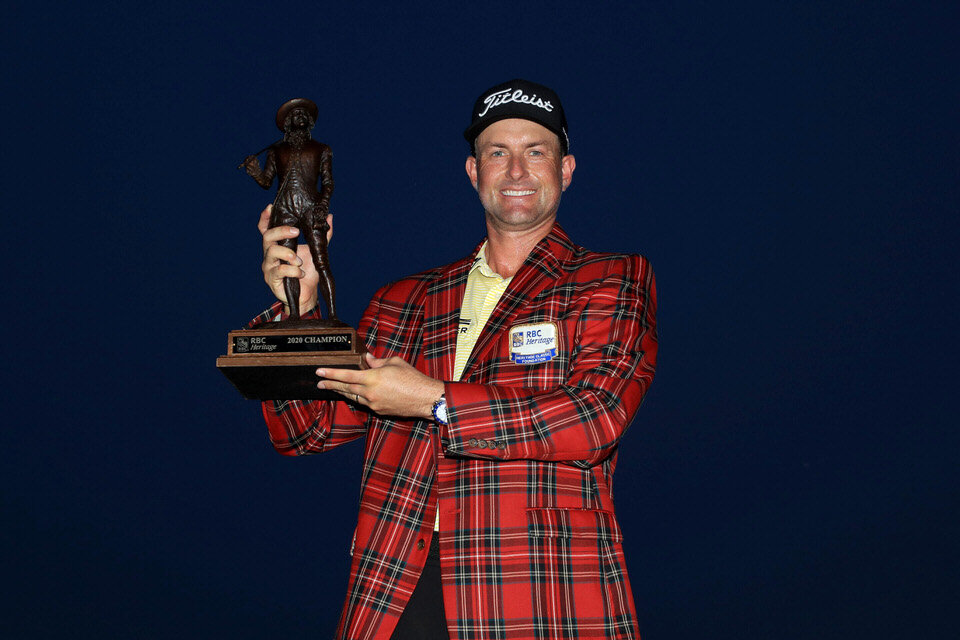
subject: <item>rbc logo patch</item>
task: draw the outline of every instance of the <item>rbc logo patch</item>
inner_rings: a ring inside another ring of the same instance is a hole
[[[511,327],[510,333],[511,337],[510,360],[517,364],[529,365],[548,362],[556,357],[559,346],[559,331],[556,322],[535,323]]]

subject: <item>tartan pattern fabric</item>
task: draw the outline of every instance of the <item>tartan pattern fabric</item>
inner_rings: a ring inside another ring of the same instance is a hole
[[[272,401],[262,405],[273,446],[286,456],[317,453],[366,435],[359,516],[355,533],[349,587],[336,637],[357,640],[388,639],[421,574],[438,512],[444,600],[451,639],[473,639],[638,638],[636,615],[622,550],[622,534],[614,513],[612,482],[619,442],[653,378],[657,352],[655,287],[652,269],[642,256],[593,253],[575,245],[558,225],[534,248],[500,300],[478,340],[460,382],[445,383],[450,424],[444,427],[424,420],[382,418],[348,402]],[[376,357],[399,356],[434,378],[452,380],[460,303],[475,252],[461,261],[392,283],[377,291],[358,328]],[[555,322],[560,345],[554,358],[538,364],[515,364],[509,357],[510,326]],[[280,308],[279,302],[252,323],[268,322]]]

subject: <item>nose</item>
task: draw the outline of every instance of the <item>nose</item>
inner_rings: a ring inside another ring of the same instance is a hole
[[[515,154],[510,156],[509,163],[507,169],[507,173],[510,178],[514,180],[518,180],[524,177],[527,173],[523,154]]]

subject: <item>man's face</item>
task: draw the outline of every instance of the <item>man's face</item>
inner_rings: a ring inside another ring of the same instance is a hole
[[[466,162],[466,170],[486,212],[488,225],[501,232],[525,231],[553,225],[562,192],[570,183],[575,166],[573,155],[562,156],[557,135],[541,125],[525,119],[505,119],[492,124],[482,131],[475,143],[476,157],[470,156]]]

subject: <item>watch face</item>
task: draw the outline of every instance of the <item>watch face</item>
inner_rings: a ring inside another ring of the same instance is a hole
[[[437,403],[434,409],[434,414],[437,421],[447,424],[447,408],[446,404],[445,399],[441,398]]]

